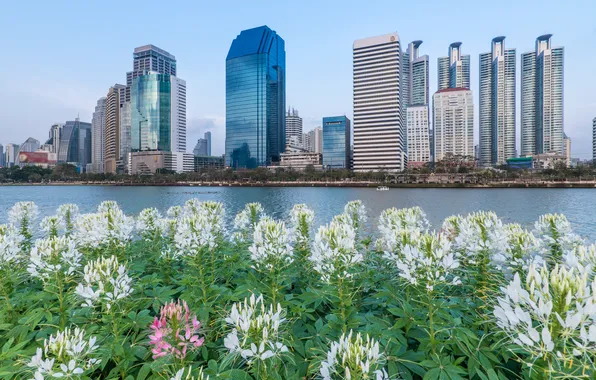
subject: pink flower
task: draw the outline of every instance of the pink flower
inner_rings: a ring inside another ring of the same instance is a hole
[[[193,314],[192,318],[186,301],[169,302],[161,308],[159,316],[155,318],[153,322],[149,327],[153,330],[153,334],[149,336],[150,342],[153,347],[152,351],[154,359],[168,355],[172,355],[178,359],[184,359],[189,351],[193,351],[203,345],[204,341],[204,337],[199,338],[198,332],[201,324]]]

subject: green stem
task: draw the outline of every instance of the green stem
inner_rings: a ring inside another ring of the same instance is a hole
[[[428,298],[428,303],[429,325],[429,335],[431,347],[431,351],[434,356],[436,353],[436,344],[434,324],[434,311],[435,313],[432,294],[431,292],[427,292]]]

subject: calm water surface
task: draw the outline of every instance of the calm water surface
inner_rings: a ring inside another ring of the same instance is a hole
[[[375,189],[353,188],[289,188],[191,187],[121,187],[99,186],[0,186],[0,219],[2,223],[6,221],[7,210],[17,201],[35,201],[43,215],[52,214],[58,206],[64,203],[77,203],[83,212],[92,212],[103,200],[115,200],[127,214],[133,215],[148,207],[155,207],[164,213],[170,206],[183,204],[188,199],[223,201],[229,216],[235,215],[247,202],[261,202],[268,214],[276,218],[284,218],[295,203],[305,203],[315,210],[318,224],[327,223],[335,215],[341,212],[346,202],[359,199],[366,204],[373,225],[382,210],[392,207],[400,208],[418,206],[424,209],[432,225],[438,228],[445,217],[455,214],[464,214],[479,210],[493,210],[506,222],[517,222],[528,227],[541,215],[547,213],[564,213],[571,222],[577,233],[596,241],[596,189],[396,189],[380,192]]]

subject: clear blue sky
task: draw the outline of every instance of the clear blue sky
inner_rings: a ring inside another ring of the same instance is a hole
[[[82,120],[89,121],[98,98],[105,95],[112,84],[125,82],[125,73],[132,69],[132,49],[145,44],[153,44],[174,54],[178,62],[178,76],[186,80],[188,89],[188,149],[192,150],[197,137],[207,130],[213,131],[213,154],[223,153],[225,133],[225,58],[231,42],[241,30],[266,24],[285,39],[287,54],[287,105],[299,110],[307,130],[319,125],[323,116],[346,114],[352,116],[352,43],[356,39],[397,31],[404,46],[412,40],[423,39],[422,54],[430,55],[431,65],[430,76],[431,94],[436,90],[436,58],[446,55],[449,43],[463,41],[463,52],[472,56],[472,89],[476,97],[475,110],[478,120],[478,55],[489,50],[491,39],[499,35],[507,35],[506,46],[518,49],[518,106],[519,102],[519,54],[533,50],[535,37],[545,33],[553,33],[553,46],[565,46],[565,130],[572,139],[572,154],[586,159],[591,156],[591,123],[596,111],[596,0],[554,1],[550,0],[454,1],[439,0],[301,1],[131,1],[35,1],[5,3],[0,14],[0,68],[3,75],[0,96],[0,143],[20,143],[30,136],[44,141],[51,123],[74,119],[79,113]],[[476,123],[475,140],[479,136]]]

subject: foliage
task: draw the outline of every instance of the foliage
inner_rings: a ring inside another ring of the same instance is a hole
[[[0,379],[216,379],[353,379],[494,380],[517,379],[594,379],[596,375],[596,245],[586,245],[562,215],[543,215],[529,231],[519,224],[505,224],[491,211],[447,218],[438,232],[433,232],[422,209],[387,209],[379,216],[377,233],[369,234],[365,206],[360,202],[350,202],[329,224],[314,229],[314,210],[298,204],[285,221],[269,219],[260,203],[249,204],[237,217],[227,216],[222,203],[193,200],[169,210],[165,216],[155,209],[144,209],[136,219],[127,215],[113,202],[103,202],[95,213],[79,215],[76,205],[63,205],[52,215],[39,222],[37,205],[21,201],[9,211],[9,223],[0,228]]]

